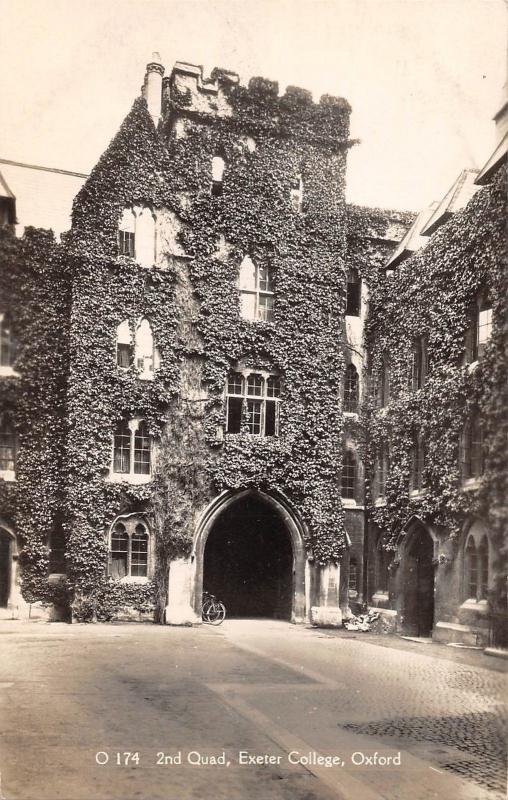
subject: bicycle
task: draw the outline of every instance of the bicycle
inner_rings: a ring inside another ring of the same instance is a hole
[[[202,613],[202,619],[204,623],[208,623],[214,625],[219,625],[224,621],[226,614],[226,610],[224,604],[213,595],[207,592],[203,592]]]

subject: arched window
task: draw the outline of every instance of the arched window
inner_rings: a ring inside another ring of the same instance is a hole
[[[298,213],[302,212],[303,200],[303,182],[301,174],[298,174],[295,179],[291,184],[290,194],[291,208]]]
[[[132,536],[131,543],[131,575],[141,577],[147,576],[148,564],[148,535],[145,527],[142,523],[138,523]]]
[[[427,349],[425,337],[419,337],[413,341],[409,373],[409,387],[410,391],[416,391],[423,388],[425,385],[428,367],[427,360]]]
[[[153,379],[154,375],[154,371],[158,366],[158,355],[154,344],[152,332],[148,320],[142,319],[137,327],[135,335],[135,363],[138,370],[140,379],[149,380]]]
[[[361,281],[358,270],[355,268],[349,268],[347,278],[346,315],[353,316],[359,316],[361,304]]]
[[[489,549],[487,537],[481,534],[481,528],[473,524],[472,531],[467,539],[464,555],[465,577],[465,591],[466,599],[478,601],[487,599],[489,584]]]
[[[122,518],[115,523],[110,533],[109,567],[109,573],[114,579],[130,578],[148,578],[150,563],[150,536],[146,522],[140,517],[134,514]]]
[[[110,573],[113,578],[118,579],[125,577],[128,573],[128,564],[129,538],[124,524],[118,522],[115,526],[111,535],[110,556]]]
[[[244,424],[244,432],[256,435],[267,436],[277,436],[279,432],[280,386],[280,380],[278,376],[249,372],[245,376],[239,372],[231,372],[228,378],[226,390],[227,408],[227,433],[241,433]]]
[[[359,393],[359,379],[357,369],[353,364],[349,364],[346,369],[344,383],[344,411],[348,413],[358,413]]]
[[[8,314],[0,313],[0,369],[4,367],[9,374],[12,370],[12,369],[16,355],[16,342],[13,336],[11,321]]]
[[[118,248],[119,254],[133,258],[142,266],[147,267],[153,266],[156,257],[155,248],[155,217],[151,209],[146,206],[137,206],[124,209],[119,223],[118,240]]]
[[[17,439],[15,430],[8,415],[4,415],[0,423],[0,472],[14,473],[16,468],[17,446]]]
[[[273,321],[274,291],[272,268],[268,265],[256,265],[247,254],[242,261],[239,274],[240,304],[241,317],[248,320],[261,320],[269,322]]]
[[[410,482],[410,487],[412,491],[421,491],[424,487],[424,472],[426,464],[426,449],[424,440],[420,436],[415,434],[413,438],[411,471]]]
[[[151,441],[146,422],[141,421],[136,430],[134,436],[134,474],[150,474],[151,446]]]
[[[465,479],[480,478],[484,472],[484,454],[483,427],[478,413],[475,409],[471,418],[465,426],[463,436],[463,474]]]
[[[357,468],[357,464],[355,455],[353,451],[347,448],[344,453],[341,480],[341,494],[343,498],[351,499],[355,499]]]
[[[116,359],[118,367],[125,369],[131,366],[133,357],[132,334],[127,320],[125,320],[118,325],[116,335]]]
[[[130,420],[124,419],[117,424],[113,439],[113,460],[112,473],[132,476],[149,476],[151,472],[151,439],[146,422],[136,419]]]
[[[223,156],[218,154],[212,158],[212,185],[211,190],[212,196],[221,196],[223,189],[223,182],[225,167],[225,162]]]
[[[150,208],[146,207],[142,207],[137,213],[136,222],[136,260],[141,266],[148,267],[152,267],[155,261],[155,218]]]

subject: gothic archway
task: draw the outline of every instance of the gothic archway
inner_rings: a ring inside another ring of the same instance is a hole
[[[196,574],[195,583],[195,611],[199,613],[203,588],[223,598],[230,616],[252,616],[288,619],[294,622],[303,622],[305,618],[305,550],[303,542],[303,526],[285,498],[251,490],[236,492],[225,492],[213,501],[201,519],[195,541]]]
[[[414,521],[411,525],[403,543],[400,547],[399,589],[401,604],[401,614],[403,631],[408,635],[420,637],[431,637],[434,623],[435,587],[434,540],[428,529],[420,521]]]

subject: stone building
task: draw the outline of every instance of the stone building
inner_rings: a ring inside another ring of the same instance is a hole
[[[326,96],[315,104],[307,91],[291,86],[279,97],[277,84],[257,77],[244,88],[235,74],[218,69],[205,81],[201,68],[178,62],[167,78],[156,56],[146,70],[142,95],[74,200],[72,230],[57,243],[41,232],[29,232],[20,240],[2,236],[3,361],[1,502],[3,593],[0,604],[22,613],[18,587],[21,579],[25,602],[45,601],[62,615],[70,605],[75,619],[106,619],[130,609],[142,613],[155,606],[156,620],[179,624],[199,621],[203,588],[222,597],[231,615],[264,616],[332,626],[364,602],[375,604],[401,629],[421,635],[457,630],[455,603],[463,588],[445,598],[447,581],[438,583],[444,557],[459,565],[451,521],[467,517],[470,509],[453,500],[449,507],[401,500],[409,473],[410,444],[395,462],[394,500],[370,488],[391,481],[387,455],[374,450],[390,415],[379,399],[398,385],[377,375],[389,363],[378,347],[396,328],[381,311],[395,301],[412,303],[410,287],[401,292],[396,275],[411,275],[413,257],[421,274],[433,274],[424,259],[454,221],[492,215],[487,200],[479,209],[458,211],[457,191],[440,208],[429,244],[414,256],[414,215],[346,205],[344,196],[350,108],[345,100]],[[408,598],[415,564],[401,551],[402,541],[415,562],[426,561],[419,596]],[[484,543],[474,524],[468,534],[481,572]],[[406,545],[425,527],[430,538],[415,555]],[[405,421],[403,404],[415,404],[402,391],[392,410]],[[418,614],[410,605],[426,607],[427,628],[414,630]],[[486,538],[493,577],[499,540]],[[393,345],[402,360],[403,330]],[[499,241],[489,261],[498,264]],[[21,551],[23,570],[14,572]],[[390,572],[391,585],[379,577]]]

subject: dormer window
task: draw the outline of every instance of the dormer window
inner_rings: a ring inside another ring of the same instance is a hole
[[[211,190],[212,196],[219,196],[222,194],[223,186],[223,180],[225,168],[225,161],[221,155],[215,155],[212,160],[212,186]]]
[[[261,265],[255,264],[249,256],[245,256],[240,266],[239,286],[240,290],[240,307],[241,315],[244,319],[251,320],[273,321],[274,295],[273,275],[271,267],[265,264]]]
[[[346,314],[349,316],[360,316],[361,298],[361,279],[358,271],[355,267],[348,270],[347,281]]]

